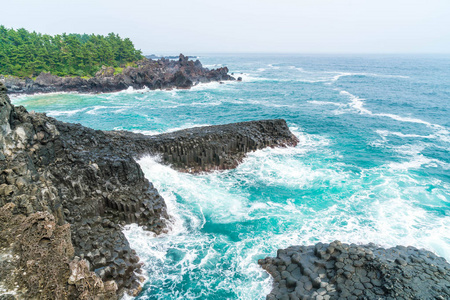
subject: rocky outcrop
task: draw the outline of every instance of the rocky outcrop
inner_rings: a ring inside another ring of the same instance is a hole
[[[295,146],[299,141],[290,131],[285,120],[277,119],[275,120],[263,120],[194,128],[153,136],[147,136],[140,134],[132,134],[123,131],[107,132],[112,141],[118,145],[128,144],[128,149],[136,158],[148,154],[160,154],[163,161],[179,171],[195,173],[235,168],[243,159],[246,153],[268,147],[276,147]]]
[[[170,89],[174,88],[187,89],[197,84],[214,81],[235,80],[232,76],[228,75],[228,67],[211,70],[203,67],[200,61],[193,61],[180,53],[179,60],[169,60],[162,58],[158,60],[144,59],[138,62],[136,67],[127,67],[123,69],[122,73],[114,75],[115,69],[111,67],[104,67],[97,72],[96,76],[88,79],[77,77],[60,77],[46,73],[42,73],[34,80],[29,78],[23,79],[10,76],[0,76],[0,81],[4,83],[10,94],[25,94],[59,92],[79,92],[88,93],[113,92],[122,90],[132,87],[136,89],[141,89],[145,87],[152,89]]]
[[[125,292],[139,294],[141,280],[139,259],[122,232],[122,225],[136,223],[157,234],[164,232],[168,218],[164,201],[158,192],[146,178],[134,158],[149,154],[161,154],[164,160],[180,170],[194,172],[234,168],[247,152],[270,146],[296,145],[297,140],[290,132],[284,120],[268,120],[190,129],[158,136],[147,136],[126,132],[105,132],[91,129],[80,125],[61,122],[40,113],[27,112],[24,107],[11,105],[4,85],[0,82],[0,233],[0,293],[23,299],[116,299]]]
[[[318,243],[314,246],[292,246],[286,249],[278,250],[277,257],[264,259],[257,261],[274,279],[273,289],[266,299],[450,299],[450,264],[440,257],[428,251],[410,247],[399,246],[387,249],[381,248],[373,244],[364,245],[346,244],[336,241],[329,244]]]
[[[65,299],[69,296],[78,299],[111,299],[116,298],[117,286],[114,280],[103,282],[101,278],[89,269],[89,262],[78,258],[72,259],[74,255],[74,250],[71,239],[70,224],[57,225],[54,216],[48,212],[37,212],[27,216],[20,214],[13,214],[15,204],[9,203],[0,208],[0,246],[2,254],[0,261],[0,284],[4,290],[9,291],[10,298],[14,299],[14,294],[22,298],[35,299]]]
[[[115,299],[126,290],[136,294],[140,289],[139,260],[123,234],[120,225],[137,223],[158,234],[165,230],[166,208],[164,201],[144,176],[138,164],[123,148],[113,148],[107,136],[101,131],[97,131],[75,124],[63,123],[42,114],[29,113],[22,107],[13,107],[6,95],[6,88],[0,82],[0,207],[11,204],[6,208],[14,217],[7,217],[1,226],[3,239],[4,229],[18,227],[6,237],[0,250],[0,256],[9,255],[18,259],[10,268],[19,298],[40,299],[61,299],[85,296],[90,299],[98,294],[110,295],[114,289],[114,297],[105,295],[104,299]],[[55,282],[46,282],[48,274],[59,274]],[[63,296],[55,298],[53,292],[64,291]],[[0,286],[12,287],[10,283],[1,281]],[[53,265],[53,257],[63,263]],[[30,238],[24,239],[25,232],[31,232]],[[35,268],[29,265],[39,261],[39,266]],[[55,229],[51,232],[46,231],[49,226]],[[31,277],[23,276],[24,271],[29,273]],[[20,223],[30,224],[25,229]],[[91,290],[93,282],[96,288]],[[66,277],[73,279],[64,281]]]

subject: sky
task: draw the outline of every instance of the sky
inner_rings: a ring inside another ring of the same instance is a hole
[[[142,50],[144,54],[176,54],[181,52],[186,54],[215,53],[450,53],[450,0],[265,0],[191,0],[187,1],[177,0],[146,1],[140,0],[0,0],[3,2],[0,23],[9,28],[26,28],[27,30],[50,34],[71,33],[105,34],[114,32],[131,39],[137,48]]]

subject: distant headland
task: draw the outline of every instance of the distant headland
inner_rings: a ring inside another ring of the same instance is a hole
[[[113,92],[126,89],[130,86],[137,89],[147,88],[156,89],[189,88],[199,83],[204,83],[213,81],[236,80],[228,72],[227,67],[210,70],[203,67],[199,60],[192,61],[182,54],[176,57],[159,57],[154,56],[144,57],[141,51],[136,49],[133,44],[128,38],[122,39],[119,35],[111,33],[106,36],[81,34],[65,34],[52,36],[20,29],[16,30],[0,26],[0,81],[4,83],[10,94],[27,94],[57,92],[79,92],[88,93]]]

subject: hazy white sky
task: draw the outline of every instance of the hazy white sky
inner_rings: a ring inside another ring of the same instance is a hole
[[[123,37],[129,37],[145,54],[158,53],[164,54],[184,52],[190,54],[210,52],[267,52],[278,53],[283,52],[306,53],[450,53],[450,0],[238,0],[217,1],[211,0],[163,0],[159,1],[145,0],[3,0],[0,24],[17,29],[23,27],[31,31],[53,34],[66,32],[106,34],[110,32],[117,32]]]

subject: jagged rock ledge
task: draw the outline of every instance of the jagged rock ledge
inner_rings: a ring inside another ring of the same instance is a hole
[[[7,95],[5,86],[0,83],[0,296],[23,299],[118,299],[125,291],[134,295],[139,293],[141,280],[139,259],[122,232],[121,225],[136,223],[157,234],[165,232],[168,217],[164,200],[153,186],[145,177],[134,157],[159,153],[176,168],[188,171],[204,171],[235,167],[247,152],[268,146],[283,145],[294,145],[298,142],[290,132],[284,120],[269,120],[199,128],[150,137],[127,132],[106,132],[87,128],[79,124],[64,123],[39,113],[27,112],[24,107],[12,105]]]
[[[336,241],[329,244],[318,243],[314,246],[292,246],[286,249],[279,249],[276,258],[268,258],[257,261],[274,278],[273,289],[266,299],[284,299],[288,300],[299,299],[428,299],[450,299],[450,264],[444,259],[428,251],[410,247],[399,246],[387,249],[378,247],[374,244],[361,245],[347,244]]]
[[[0,291],[15,291],[19,298],[48,299],[90,299],[95,296],[101,299],[115,299],[127,290],[134,294],[140,291],[139,259],[122,232],[121,225],[136,223],[157,234],[165,230],[168,217],[165,203],[159,193],[145,177],[140,167],[124,148],[113,148],[105,133],[75,124],[63,123],[39,113],[28,113],[22,106],[14,107],[7,96],[5,87],[0,82],[0,208],[0,263]]]
[[[249,152],[269,147],[297,146],[298,140],[290,131],[285,120],[281,119],[253,121],[211,126],[199,127],[153,136],[149,136],[122,131],[105,132],[117,146],[126,145],[129,152],[138,158],[148,154],[161,154],[163,161],[179,171],[192,173],[207,172],[215,170],[222,170],[235,168]]]
[[[111,67],[103,67],[94,77],[87,79],[76,77],[60,77],[46,73],[41,73],[35,80],[28,78],[23,79],[11,76],[0,76],[0,82],[4,83],[10,94],[27,94],[60,92],[75,92],[90,93],[113,92],[124,90],[130,87],[137,89],[142,89],[146,87],[150,89],[170,89],[174,88],[183,89],[187,89],[197,84],[215,81],[220,81],[235,80],[235,78],[229,75],[227,66],[220,68],[211,70],[204,68],[199,60],[193,61],[180,53],[179,60],[170,60],[163,58],[156,60],[146,58],[137,62],[137,67],[126,67],[122,73],[114,75],[115,69]]]

